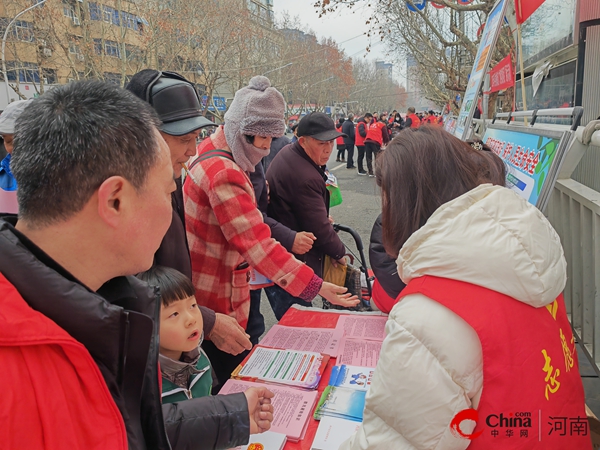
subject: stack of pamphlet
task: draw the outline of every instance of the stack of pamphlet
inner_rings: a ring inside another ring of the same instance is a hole
[[[311,411],[315,404],[318,397],[318,392],[314,390],[310,391],[272,384],[267,386],[263,383],[259,383],[248,381],[229,379],[220,390],[219,395],[243,392],[251,387],[266,387],[275,394],[271,400],[274,410],[271,431],[278,433],[285,434],[288,440],[295,442],[304,438],[309,421]]]
[[[313,416],[316,420],[320,420],[324,416],[337,417],[350,420],[358,421],[362,421],[366,395],[366,391],[349,388],[328,385],[324,390],[318,403]]]
[[[373,368],[367,367],[352,366],[343,364],[332,368],[329,385],[367,391],[371,386],[374,370]]]
[[[321,353],[268,348],[260,346],[255,346],[247,357],[232,373],[232,378],[250,381],[260,381],[293,386],[305,389],[316,389],[330,357]]]

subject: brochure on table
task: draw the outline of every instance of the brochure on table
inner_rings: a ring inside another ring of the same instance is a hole
[[[560,131],[552,129],[534,128],[496,123],[489,125],[483,138],[484,142],[498,155],[503,159],[507,167],[506,185],[539,209],[543,211],[549,199],[560,170],[561,165],[569,149],[573,133],[569,131]]]
[[[336,357],[338,353],[339,345],[343,335],[343,329],[289,327],[275,324],[269,331],[260,341],[260,346],[275,348],[282,348],[290,350],[308,351],[321,353]]]
[[[249,381],[262,381],[293,386],[306,389],[316,389],[330,356],[320,353],[268,348],[260,346],[255,346],[247,357],[232,373],[232,378],[241,379]]]
[[[338,450],[341,444],[357,431],[360,426],[360,422],[353,421],[336,417],[324,416],[320,421],[319,426],[311,447],[311,450]]]
[[[320,420],[324,416],[338,417],[350,420],[362,421],[366,395],[366,391],[349,388],[333,386],[328,385],[324,390],[318,403],[313,416],[316,420]]]
[[[468,139],[471,131],[470,127],[477,102],[477,98],[481,89],[484,77],[489,65],[497,39],[504,21],[505,10],[509,0],[498,0],[498,1],[488,16],[484,29],[481,35],[481,41],[473,65],[459,114],[456,123],[454,131],[454,135],[463,140]]]
[[[219,395],[243,392],[251,387],[266,387],[275,394],[271,400],[274,410],[271,431],[285,434],[290,441],[297,441],[304,438],[312,410],[317,400],[319,395],[317,391],[307,391],[284,386],[259,384],[259,383],[241,380],[229,379],[220,390]]]
[[[374,368],[366,367],[354,366],[342,364],[333,367],[330,377],[329,385],[367,391],[370,387],[372,382],[374,372]]]

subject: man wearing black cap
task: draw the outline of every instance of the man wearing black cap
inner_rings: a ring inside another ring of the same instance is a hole
[[[173,268],[192,278],[190,254],[186,236],[181,177],[181,171],[189,159],[196,154],[196,140],[202,128],[216,125],[201,115],[201,108],[198,95],[192,84],[179,74],[171,72],[161,72],[150,69],[146,69],[133,76],[126,89],[152,105],[162,122],[160,133],[168,144],[177,185],[177,189],[172,195],[173,216],[171,225],[155,255],[155,264]],[[223,314],[217,314],[211,309],[201,306],[204,323],[204,336],[223,351],[235,355],[251,348],[251,343],[245,332],[233,318]]]
[[[347,135],[336,131],[334,121],[324,113],[313,112],[303,117],[297,128],[298,141],[283,148],[270,164],[266,175],[270,189],[270,201],[268,209],[268,215],[282,224],[297,232],[304,231],[313,233],[316,238],[312,250],[302,255],[295,254],[296,258],[303,261],[314,270],[315,274],[322,277],[323,273],[324,257],[327,255],[345,265],[343,258],[345,251],[344,246],[331,224],[329,216],[329,194],[325,182],[327,178],[324,170],[333,149],[336,137]],[[276,316],[280,318],[293,303],[302,303],[302,301],[291,296],[280,288],[274,287],[279,293],[277,302],[271,302]]]

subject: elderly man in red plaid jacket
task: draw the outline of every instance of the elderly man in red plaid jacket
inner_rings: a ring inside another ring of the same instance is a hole
[[[307,266],[296,259],[271,237],[270,228],[263,221],[262,213],[257,209],[253,187],[247,174],[269,153],[271,138],[283,135],[285,130],[284,116],[285,102],[282,96],[265,77],[258,76],[250,80],[249,86],[238,91],[225,117],[225,124],[201,145],[199,158],[193,163],[184,187],[186,226],[192,261],[193,280],[198,303],[236,318],[241,327],[247,328],[248,321],[263,320],[250,314],[250,266],[292,294],[307,301],[307,306],[318,293],[336,305],[352,306],[359,302],[357,298],[344,293],[346,289],[324,282]],[[207,342],[206,350],[220,383],[226,380],[246,354],[235,356],[223,352]],[[254,344],[260,336],[250,336]]]

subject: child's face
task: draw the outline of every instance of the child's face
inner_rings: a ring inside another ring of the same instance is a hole
[[[174,360],[179,360],[182,353],[191,351],[197,347],[203,330],[203,321],[202,316],[194,296],[185,299],[176,301],[165,308],[164,304],[161,308],[160,339],[160,353]]]

